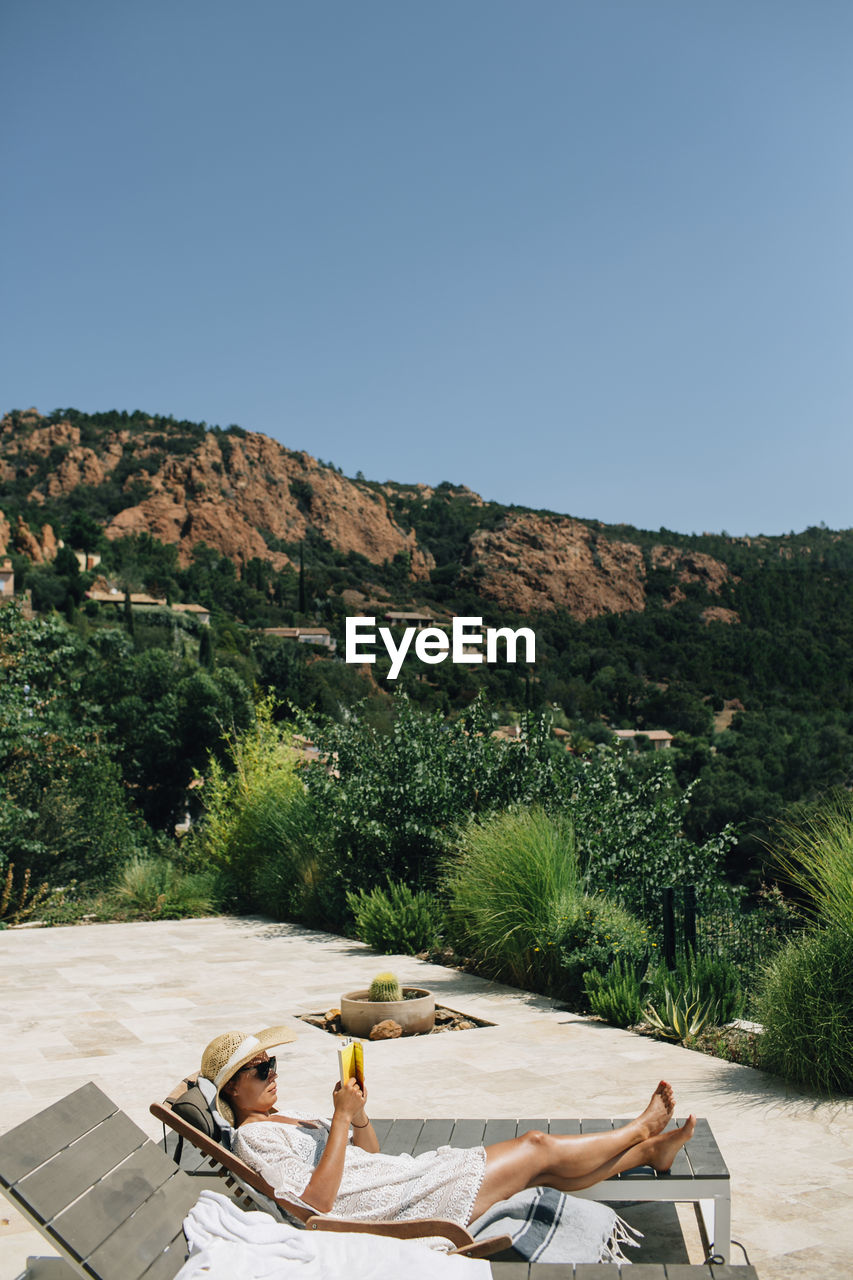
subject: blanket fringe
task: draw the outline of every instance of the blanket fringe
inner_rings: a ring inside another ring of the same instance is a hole
[[[618,1215],[615,1215],[615,1221],[613,1230],[609,1238],[603,1243],[599,1261],[603,1263],[614,1263],[624,1265],[631,1265],[631,1259],[624,1256],[622,1250],[623,1246],[638,1248],[640,1240],[644,1238],[643,1233],[629,1224]]]

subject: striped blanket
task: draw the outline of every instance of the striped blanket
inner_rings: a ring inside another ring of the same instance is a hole
[[[611,1208],[595,1201],[580,1199],[549,1188],[536,1188],[521,1192],[509,1199],[498,1203],[468,1227],[475,1237],[509,1234],[514,1253],[524,1260],[532,1262],[565,1263],[630,1262],[621,1252],[622,1246],[639,1247],[636,1237],[642,1236],[621,1219]]]

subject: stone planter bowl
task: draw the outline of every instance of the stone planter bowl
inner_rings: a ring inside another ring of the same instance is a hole
[[[341,997],[341,1023],[344,1031],[349,1035],[367,1037],[374,1026],[383,1020],[390,1019],[401,1025],[403,1036],[432,1031],[435,1021],[435,995],[425,989],[405,987],[404,992],[416,993],[410,998],[397,1001],[369,1001],[367,989],[346,994]]]

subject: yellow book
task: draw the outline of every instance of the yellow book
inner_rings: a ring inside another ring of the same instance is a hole
[[[351,1078],[355,1078],[360,1088],[364,1089],[364,1058],[362,1041],[352,1040],[337,1049],[339,1062],[340,1080],[342,1084]]]

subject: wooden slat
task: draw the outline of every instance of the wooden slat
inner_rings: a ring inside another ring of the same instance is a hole
[[[573,1280],[574,1267],[570,1264],[564,1264],[531,1263],[530,1268],[530,1280],[553,1280]],[[608,1280],[617,1280],[616,1276],[608,1278]]]
[[[563,1119],[551,1119],[549,1122],[549,1133],[559,1135],[576,1135],[580,1134],[580,1119],[573,1118]]]
[[[146,1201],[150,1195],[170,1179],[174,1180],[179,1174],[172,1160],[158,1146],[148,1142],[105,1178],[98,1182],[53,1221],[52,1228],[78,1257],[84,1258],[96,1249],[117,1227]],[[195,1198],[200,1193],[190,1176],[181,1174],[180,1179],[193,1187]]]
[[[383,1145],[384,1154],[411,1154],[416,1144],[424,1122],[420,1119],[396,1119]]]
[[[42,1222],[50,1220],[123,1161],[134,1151],[148,1141],[146,1134],[122,1112],[117,1112],[77,1141],[63,1150],[17,1184],[15,1193]]]
[[[530,1118],[528,1119],[519,1119],[517,1123],[517,1136],[535,1130],[548,1133],[549,1129],[549,1120],[546,1118]]]
[[[724,1265],[711,1265],[708,1269],[715,1280],[759,1280],[756,1270],[752,1265],[726,1264]]]
[[[88,1083],[0,1137],[0,1184],[7,1187],[11,1186],[119,1109],[94,1083]]]
[[[143,1274],[141,1280],[172,1280],[180,1269],[186,1259],[188,1252],[187,1242],[181,1228],[165,1249],[151,1264]]]
[[[453,1120],[441,1120],[433,1119],[425,1121],[420,1134],[412,1150],[412,1154],[416,1156],[424,1152],[436,1150],[439,1146],[449,1145],[453,1126]]]
[[[729,1173],[707,1120],[701,1118],[697,1120],[695,1134],[686,1148],[694,1176],[705,1178],[729,1178]]]
[[[703,1264],[666,1263],[666,1274],[667,1280],[711,1280],[711,1273],[710,1266]]]
[[[613,1124],[611,1118],[581,1118],[581,1130],[584,1135],[594,1133],[608,1132],[612,1130]]]
[[[666,1274],[666,1269],[664,1264],[656,1263],[633,1263],[630,1268],[624,1268],[625,1278],[629,1277],[633,1280],[665,1280]],[[701,1277],[694,1277],[694,1280],[701,1280]],[[635,1268],[637,1272],[636,1277],[634,1275]]]
[[[393,1123],[392,1119],[383,1118],[381,1119],[372,1119],[373,1128],[379,1142],[381,1149]]]
[[[528,1280],[530,1265],[527,1261],[504,1261],[502,1262],[490,1262],[490,1266],[493,1280]]]
[[[86,1260],[87,1268],[100,1280],[138,1280],[171,1242],[175,1239],[175,1229],[198,1199],[199,1191],[191,1178],[176,1171],[172,1179],[148,1198],[130,1218],[120,1221],[120,1225]]]
[[[483,1145],[483,1139],[486,1126],[486,1119],[470,1119],[465,1118],[456,1120],[452,1133],[450,1145],[461,1148],[469,1148]]]
[[[185,1138],[181,1151],[181,1155],[179,1167],[189,1172],[193,1172],[203,1167],[209,1170],[208,1161],[209,1157]],[[178,1145],[179,1135],[170,1129],[167,1133],[165,1150],[174,1161],[174,1155]]]
[[[619,1280],[620,1270],[618,1264],[608,1263],[582,1263],[575,1266],[575,1280]],[[538,1276],[534,1280],[544,1280],[545,1276]]]
[[[488,1146],[514,1138],[516,1134],[516,1121],[508,1119],[491,1119],[487,1121],[483,1138],[483,1145]]]

